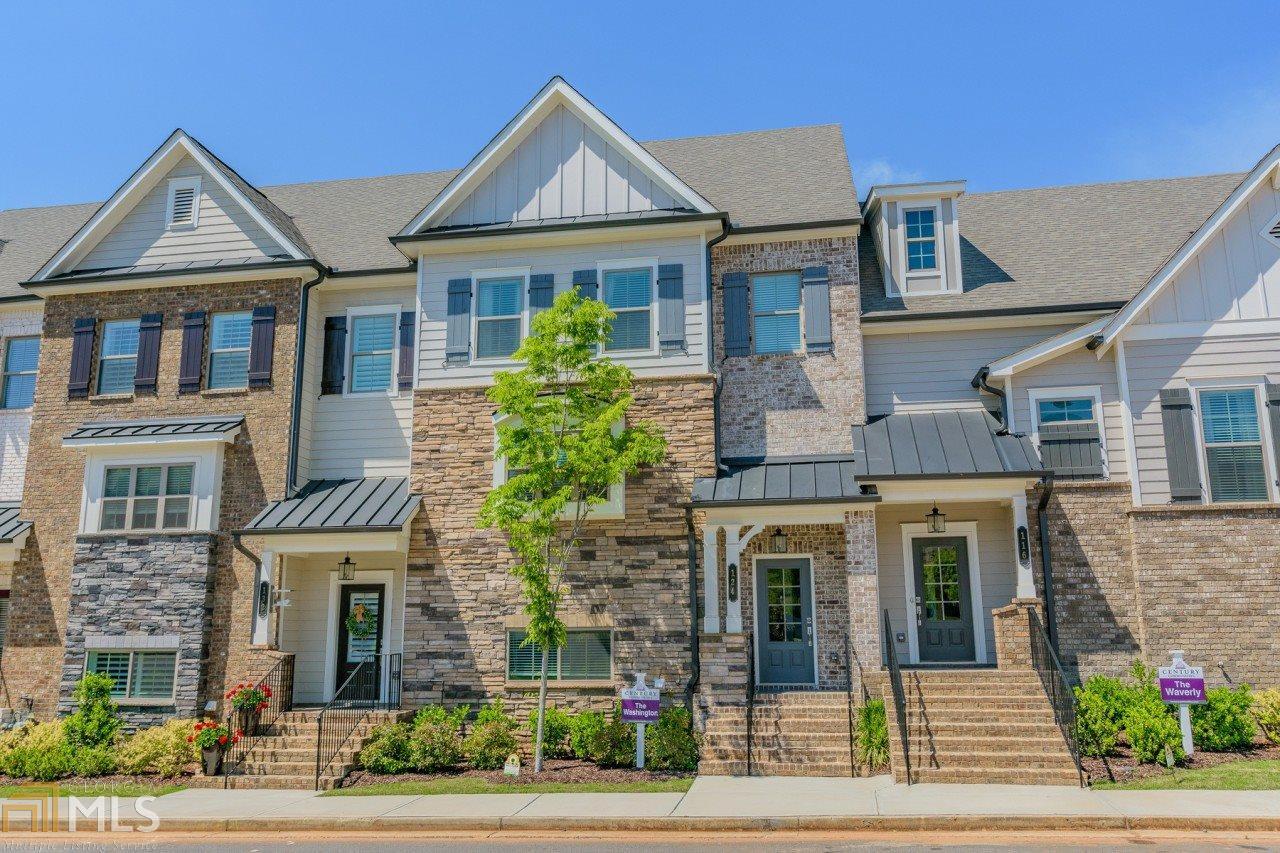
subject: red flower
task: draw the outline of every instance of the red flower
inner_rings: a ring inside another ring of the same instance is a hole
[[[260,711],[268,708],[269,703],[264,701],[257,706]]]
[[[228,738],[225,734],[218,737],[218,744],[223,745],[227,744]]]
[[[187,741],[189,743],[193,743],[195,739],[195,735],[190,735],[192,736],[188,736]]]
[[[262,691],[267,698],[271,698],[272,692],[269,687],[263,686]]]
[[[244,732],[240,729],[236,729],[234,737],[238,739],[242,737]]]
[[[241,738],[238,734],[232,738],[232,743],[238,743]]]

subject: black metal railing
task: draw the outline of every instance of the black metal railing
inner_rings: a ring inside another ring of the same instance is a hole
[[[399,652],[368,656],[358,664],[318,715],[315,770],[315,788],[319,789],[321,777],[359,726],[375,711],[399,709],[400,702],[402,657]]]
[[[855,753],[855,725],[854,721],[853,680],[850,643],[849,636],[846,632],[843,637],[844,643],[844,659],[846,675],[846,697],[848,732],[848,743],[851,773],[851,777],[858,777],[858,768]]]
[[[264,677],[253,685],[255,689],[270,693],[264,709],[239,711],[229,706],[225,724],[231,733],[240,733],[240,739],[231,743],[224,754],[223,765],[224,788],[229,786],[231,775],[243,772],[245,759],[267,732],[275,726],[282,714],[292,709],[294,666],[294,657],[289,655],[280,659]]]
[[[909,748],[909,736],[905,692],[895,646],[889,612],[886,608],[883,612],[883,624],[885,655],[900,737],[900,743],[903,759],[906,785],[912,784],[911,762]]]
[[[1031,658],[1033,667],[1039,675],[1043,687],[1053,709],[1055,721],[1060,729],[1078,772],[1081,787],[1086,787],[1086,776],[1081,760],[1076,735],[1076,710],[1074,690],[1049,639],[1037,612],[1029,609]]]
[[[746,776],[753,776],[753,771],[754,712],[756,691],[755,648],[752,631],[746,631],[747,646],[747,695],[746,732]]]

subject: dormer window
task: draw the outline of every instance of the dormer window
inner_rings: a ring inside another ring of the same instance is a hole
[[[931,183],[885,185],[872,187],[864,208],[864,216],[877,246],[886,296],[893,299],[964,293],[958,201],[966,189],[963,180]]]
[[[937,250],[935,209],[931,208],[923,209],[910,209],[905,211],[905,221],[908,271],[937,270]]]
[[[190,177],[188,178],[174,178],[169,181],[166,209],[166,230],[187,230],[196,228],[198,224],[200,191],[200,177]]]

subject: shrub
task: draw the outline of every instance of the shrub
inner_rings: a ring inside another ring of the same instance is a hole
[[[497,697],[489,704],[482,707],[477,714],[475,721],[476,727],[491,722],[498,723],[513,731],[518,726],[515,718],[505,712],[504,704],[501,697]]]
[[[35,723],[23,726],[21,735],[4,756],[0,772],[13,777],[30,778],[40,781],[50,781],[71,775],[79,770],[73,750],[66,741],[63,720],[43,723]],[[95,766],[101,766],[101,757],[96,754],[88,757]]]
[[[66,742],[73,750],[98,747],[109,748],[113,747],[122,726],[115,703],[111,699],[111,691],[114,681],[108,676],[89,672],[75,686],[74,697],[78,704],[77,710],[66,718],[63,731]]]
[[[175,776],[181,773],[186,766],[197,759],[193,744],[187,740],[191,731],[190,721],[174,719],[158,726],[143,728],[125,740],[118,750],[118,765],[121,772],[132,774],[155,773],[164,776]]]
[[[1236,688],[1222,687],[1213,688],[1206,692],[1206,704],[1191,706],[1193,740],[1197,747],[1212,752],[1237,750],[1251,746],[1255,732],[1255,725],[1250,713],[1253,699],[1250,687],[1246,684]]]
[[[544,757],[553,758],[564,758],[572,755],[569,744],[570,728],[573,717],[567,712],[553,706],[546,706],[544,715],[543,736]],[[531,742],[536,743],[537,715],[536,708],[530,713],[527,724]]]
[[[409,733],[412,763],[418,771],[431,772],[455,767],[463,757],[461,726],[469,712],[469,706],[461,706],[450,712],[441,706],[428,706],[420,710],[415,717]]]
[[[1160,703],[1160,693],[1157,680],[1157,672],[1155,668],[1146,666],[1140,659],[1135,659],[1130,668],[1129,674],[1132,681],[1134,694],[1132,700],[1134,704],[1150,701]]]
[[[887,766],[890,760],[888,727],[884,702],[880,699],[871,699],[858,708],[855,717],[855,753],[860,764],[873,769]]]
[[[1104,714],[1117,731],[1122,728],[1124,719],[1128,711],[1133,705],[1137,697],[1137,690],[1119,679],[1101,675],[1094,675],[1087,679],[1082,687],[1075,689],[1078,701],[1082,696],[1088,696],[1095,714]]]
[[[1265,737],[1273,743],[1280,743],[1280,689],[1272,688],[1258,693],[1254,695],[1253,714],[1256,722]],[[0,751],[4,746],[0,745]]]
[[[635,728],[632,724],[622,723],[620,709],[615,708],[612,717],[589,738],[589,758],[602,767],[634,767],[635,739]]]
[[[692,730],[690,715],[684,707],[672,706],[661,711],[657,723],[647,728],[646,736],[646,766],[656,770],[693,771],[697,769],[699,754],[698,738]]]
[[[570,721],[569,728],[569,749],[573,756],[582,760],[591,760],[591,743],[597,732],[604,728],[606,721],[604,715],[597,711],[583,711],[573,716]]]
[[[1154,702],[1148,700],[1140,702],[1131,708],[1125,720],[1125,729],[1134,754],[1141,762],[1164,762],[1166,745],[1170,748],[1175,761],[1181,761],[1185,756],[1182,747],[1182,739],[1179,723],[1158,700]]]
[[[1115,696],[1103,690],[1090,689],[1093,681],[1101,676],[1094,676],[1082,687],[1075,688],[1076,706],[1076,737],[1080,751],[1083,755],[1095,757],[1107,756],[1114,750],[1122,719],[1117,719],[1114,713],[1116,709],[1111,700]],[[1117,684],[1114,679],[1103,679]]]
[[[409,736],[410,726],[406,723],[386,723],[376,727],[371,731],[369,739],[362,748],[358,757],[361,767],[375,774],[393,774],[407,771],[413,768],[413,750]]]
[[[513,732],[514,726],[501,719],[490,718],[482,722],[478,721],[463,742],[463,750],[466,757],[473,767],[482,770],[500,770],[509,756],[517,751],[517,743]]]

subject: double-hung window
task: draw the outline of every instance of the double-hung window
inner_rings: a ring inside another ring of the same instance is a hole
[[[754,346],[755,352],[761,354],[799,352],[801,341],[800,310],[801,298],[801,281],[799,272],[757,274],[751,278],[752,317]]]
[[[566,644],[550,651],[548,665],[549,678],[562,681],[607,680],[612,678],[612,637],[609,629],[569,629],[566,636]],[[531,681],[540,679],[542,650],[536,643],[524,643],[526,633],[521,630],[509,630],[508,635],[507,678],[513,681]]]
[[[1211,501],[1218,502],[1265,501],[1270,498],[1257,391],[1254,387],[1203,388],[1198,391],[1199,412],[1205,466]]]
[[[628,269],[612,269],[603,271],[603,288],[604,302],[615,314],[610,333],[604,347],[605,351],[647,350],[652,349],[652,270],[648,267]]]
[[[112,679],[111,696],[120,700],[139,699],[148,700],[171,700],[174,696],[177,655],[176,651],[136,651],[92,650],[87,653],[86,672],[105,675]]]
[[[16,337],[6,340],[4,363],[3,394],[3,408],[9,409],[29,408],[33,402],[40,345],[40,337]]]
[[[907,267],[908,271],[921,271],[937,269],[936,217],[934,208],[907,209],[904,214],[905,224]]]
[[[480,280],[476,284],[477,319],[476,324],[476,358],[507,358],[513,355],[520,345],[523,331],[524,277],[504,277]]]
[[[103,531],[132,530],[184,530],[190,528],[194,465],[188,463],[168,465],[110,466],[105,469],[99,528]]]
[[[396,318],[394,314],[355,315],[351,319],[350,392],[363,392],[386,391],[392,387],[394,364]]]
[[[103,324],[101,350],[99,363],[98,394],[121,394],[133,392],[136,373],[139,338],[139,319],[110,321]]]
[[[248,370],[252,323],[251,311],[213,314],[211,326],[208,383],[210,389],[244,388],[248,386]]]

